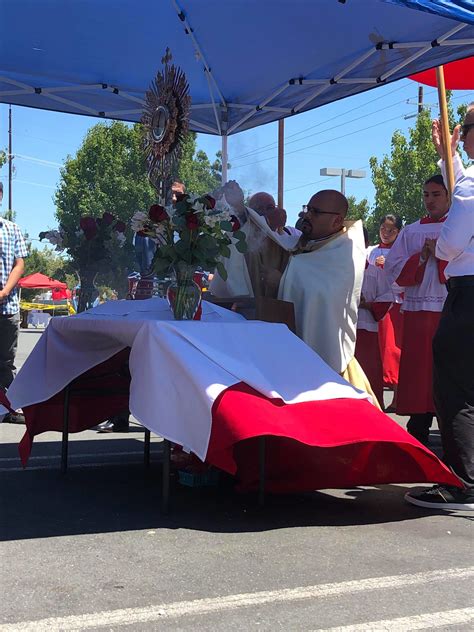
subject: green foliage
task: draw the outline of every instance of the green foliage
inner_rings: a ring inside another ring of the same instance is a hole
[[[352,195],[347,197],[349,208],[347,216],[347,219],[352,220],[356,220],[360,219],[365,223],[371,212],[369,204],[367,199],[364,197],[361,201],[357,202],[356,197]]]
[[[386,155],[380,160],[375,157],[370,158],[372,177],[376,192],[372,223],[378,225],[378,219],[389,212],[401,216],[405,223],[411,223],[422,217],[425,213],[422,198],[422,186],[424,181],[440,171],[437,165],[438,157],[431,140],[431,116],[429,110],[423,110],[417,117],[415,126],[409,129],[408,137],[396,130],[392,137],[390,156]],[[456,121],[450,102],[448,92],[448,109],[451,131],[462,114],[462,105],[458,110],[458,116]]]
[[[77,231],[81,216],[100,217],[106,210],[128,224],[136,210],[146,211],[156,200],[156,193],[148,181],[142,144],[143,132],[141,125],[137,124],[131,126],[115,121],[111,123],[100,123],[90,128],[75,157],[68,157],[61,171],[61,179],[55,195],[57,219],[68,233]],[[190,133],[184,145],[184,150],[178,173],[189,191],[200,194],[210,191],[219,184],[221,164],[219,157],[211,164],[205,152],[196,151],[196,135]],[[127,241],[124,247],[116,251],[107,269],[100,272],[98,282],[117,289],[122,296],[126,293],[127,273],[136,266],[132,242],[132,231],[127,229]]]
[[[137,124],[131,127],[116,121],[109,124],[100,123],[90,128],[75,157],[67,159],[61,171],[61,180],[55,195],[57,219],[67,232],[72,235],[78,230],[81,216],[99,217],[106,211],[111,212],[128,225],[131,217],[137,208],[146,208],[153,202],[155,194],[146,177],[145,159],[142,150],[142,133],[141,126]],[[124,247],[115,249],[107,270],[101,270],[99,278],[101,283],[119,289],[123,294],[126,290],[126,277],[134,262],[131,230],[127,229],[127,241]]]
[[[0,150],[0,169],[7,161],[7,155],[6,151],[2,150]]]
[[[211,192],[220,186],[221,182],[222,167],[221,152],[217,152],[215,160],[211,163],[206,153],[201,150],[197,150],[196,137],[196,133],[190,132],[187,136],[184,144],[181,158],[177,173],[178,178],[184,182],[187,191],[197,195],[201,195]]]

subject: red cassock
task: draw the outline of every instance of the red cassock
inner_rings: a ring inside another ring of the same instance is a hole
[[[395,243],[385,263],[385,270],[400,286],[404,287],[402,352],[401,353],[397,402],[397,413],[402,415],[435,412],[432,390],[432,373],[433,369],[432,348],[432,340],[437,329],[446,294],[444,271],[447,263],[431,257],[420,266],[421,251],[426,238],[436,239],[446,215],[438,222],[427,217],[404,228]]]
[[[379,323],[378,340],[381,354],[383,369],[383,382],[385,386],[394,386],[398,385],[403,332],[403,327],[404,317],[401,311],[402,303],[393,303],[387,314]]]
[[[379,323],[387,313],[391,306],[393,299],[393,294],[391,288],[386,282],[382,270],[370,262],[371,248],[367,252],[368,257],[361,292],[367,307],[359,307],[357,329],[357,336],[355,352],[355,356],[367,377],[381,407],[383,407],[383,370],[378,338],[378,331]]]
[[[383,407],[383,369],[378,340],[378,332],[369,331],[357,328],[357,337],[355,351],[355,356],[357,360],[362,368],[381,407]]]
[[[393,295],[393,300],[387,313],[378,321],[378,340],[383,370],[383,386],[398,386],[399,367],[401,351],[403,326],[403,315],[401,312],[401,306],[403,299],[402,289],[396,284],[390,284],[384,274],[384,266],[374,263],[379,256],[388,257],[392,244],[385,244],[381,243],[372,249],[369,255],[369,261],[370,265],[376,265],[380,271],[381,276],[385,277],[385,281],[387,288],[391,288]]]

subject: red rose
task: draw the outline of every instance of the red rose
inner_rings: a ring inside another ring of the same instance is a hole
[[[231,215],[232,231],[233,232],[235,232],[240,229],[241,226],[239,221],[237,217],[233,215],[232,217]]]
[[[216,202],[216,200],[212,197],[210,195],[206,195],[204,196],[206,207],[209,209],[214,209]]]
[[[191,213],[186,216],[186,225],[189,230],[195,230],[198,228],[199,224],[199,220],[196,214],[192,213]]]
[[[150,207],[149,212],[149,217],[151,221],[158,223],[164,221],[168,219],[168,215],[166,211],[163,206],[155,204]]]
[[[113,222],[115,218],[114,217],[110,212],[104,212],[102,216],[102,221],[103,221],[105,225],[111,225]]]
[[[115,230],[120,233],[124,233],[126,229],[126,223],[120,220],[115,224]]]
[[[92,217],[89,216],[85,217],[81,217],[80,222],[80,227],[83,231],[87,240],[93,239],[97,233],[97,221]]]
[[[91,230],[97,226],[96,221],[93,217],[87,216],[85,217],[81,217],[80,220],[80,227],[83,231],[90,230]]]

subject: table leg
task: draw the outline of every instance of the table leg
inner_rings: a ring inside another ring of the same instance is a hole
[[[66,475],[68,463],[68,442],[69,420],[69,408],[70,390],[68,385],[64,390],[63,415],[62,445],[61,454],[61,473]]]
[[[261,436],[259,439],[259,480],[258,501],[259,506],[263,506],[265,502],[265,441],[265,437]]]
[[[144,465],[146,469],[149,469],[150,465],[150,455],[151,437],[151,433],[149,429],[145,428],[144,431]]]
[[[163,441],[163,455],[162,478],[162,507],[163,513],[167,514],[169,510],[170,475],[171,451],[171,444],[169,440],[165,439]]]

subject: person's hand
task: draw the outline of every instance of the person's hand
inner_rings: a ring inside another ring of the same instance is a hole
[[[285,210],[281,208],[275,207],[275,209],[267,212],[265,217],[268,224],[272,231],[277,231],[283,228],[286,224],[287,219],[287,215]]]
[[[426,246],[431,256],[435,257],[436,245],[437,239],[428,239],[428,237],[425,241]]]
[[[445,160],[445,154],[443,142],[442,131],[442,124],[440,120],[436,119],[432,121],[432,140],[436,150],[441,159]],[[460,138],[460,125],[458,125],[453,129],[453,134],[449,137],[450,139],[451,154],[454,155],[456,151]]]
[[[437,241],[426,238],[420,255],[420,263],[424,263],[429,259],[432,254],[432,247],[430,243],[432,241]]]
[[[384,267],[385,259],[384,255],[379,255],[375,260],[375,266],[382,268]]]
[[[260,272],[260,279],[263,284],[266,288],[278,288],[282,275],[280,271],[276,269],[267,267],[262,265]]]
[[[238,208],[244,205],[244,196],[243,192],[241,188],[235,180],[230,180],[225,184],[221,187],[220,191],[222,195],[224,195],[229,205],[235,208]]]
[[[3,289],[0,289],[0,300],[3,300],[7,298],[8,297],[8,293]]]

